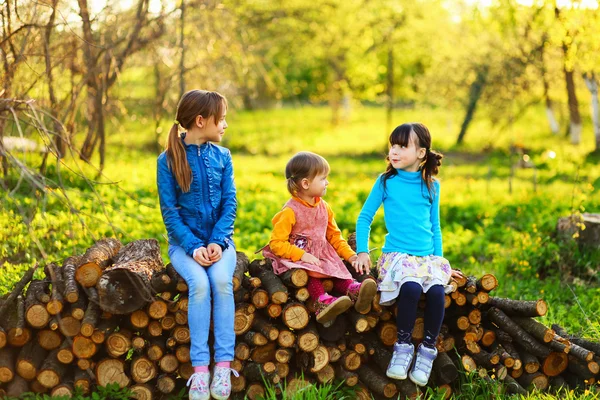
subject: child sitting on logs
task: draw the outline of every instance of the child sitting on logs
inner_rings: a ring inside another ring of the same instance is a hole
[[[287,182],[287,188],[292,196],[272,220],[273,228],[269,244],[263,249],[263,256],[272,260],[274,272],[278,275],[295,268],[304,268],[309,275],[308,288],[312,300],[316,302],[316,321],[325,325],[331,324],[337,316],[343,313],[353,305],[359,313],[368,309],[377,290],[376,282],[369,278],[360,283],[353,279],[340,257],[355,265],[357,256],[343,237],[335,221],[332,209],[322,198],[326,193],[330,168],[326,160],[319,155],[309,152],[300,152],[293,156],[286,165],[285,175]],[[336,297],[326,292],[321,279],[333,278],[334,289],[340,296]]]

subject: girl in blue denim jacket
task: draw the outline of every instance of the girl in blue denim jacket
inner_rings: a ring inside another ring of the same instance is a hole
[[[214,144],[220,142],[228,125],[225,120],[227,107],[227,100],[219,93],[192,89],[183,95],[178,105],[176,118],[169,134],[166,150],[158,158],[157,181],[161,212],[168,233],[170,261],[179,274],[185,279],[189,289],[188,321],[191,335],[190,357],[195,371],[188,381],[190,400],[208,400],[211,396],[216,399],[227,399],[231,393],[230,373],[238,374],[229,367],[234,358],[235,335],[234,330],[234,304],[232,278],[236,261],[236,252],[232,238],[237,205],[231,154],[229,150]],[[211,317],[211,296],[214,306],[212,317],[214,326],[214,366],[212,382],[209,367],[211,359],[208,340]],[[179,134],[179,126],[183,127],[183,133]]]

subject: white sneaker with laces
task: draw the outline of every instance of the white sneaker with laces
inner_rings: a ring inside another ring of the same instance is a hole
[[[229,398],[231,393],[231,379],[230,377],[232,372],[236,377],[240,377],[237,371],[231,368],[225,367],[215,366],[213,371],[214,373],[213,379],[210,386],[210,393],[214,399],[219,400],[225,400]]]
[[[210,378],[210,372],[196,372],[188,379],[187,386],[190,386],[189,393],[189,400],[209,400],[210,398],[209,384]]]
[[[414,366],[409,375],[410,380],[417,385],[422,386],[426,385],[430,377],[434,360],[436,359],[438,352],[436,348],[430,348],[421,344],[420,344],[417,350],[417,357]]]
[[[386,376],[393,379],[402,380],[407,378],[408,371],[412,362],[414,355],[414,345],[411,343],[407,344],[403,343],[395,343],[393,355],[386,372]]]

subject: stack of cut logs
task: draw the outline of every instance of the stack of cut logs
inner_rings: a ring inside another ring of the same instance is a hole
[[[139,399],[155,399],[180,390],[193,372],[189,350],[190,333],[187,324],[187,285],[171,266],[164,268],[157,240],[138,240],[123,246],[115,239],[101,239],[82,256],[68,257],[61,265],[45,265],[43,279],[33,279],[38,266],[32,267],[0,302],[0,377],[0,395],[16,396],[29,391],[54,395],[70,395],[76,386],[89,393],[95,385],[116,384],[129,387]],[[279,391],[294,392],[310,384],[342,380],[354,388],[358,399],[409,397],[416,398],[420,391],[411,381],[391,381],[385,375],[396,337],[395,306],[380,306],[377,295],[367,313],[360,314],[350,309],[328,328],[314,322],[314,304],[309,300],[306,271],[298,269],[277,277],[268,260],[250,260],[239,252],[233,279],[235,303],[235,330],[237,338],[233,368],[240,372],[240,377],[232,376],[233,397],[256,399],[265,393],[265,382]],[[455,290],[446,297],[446,314],[438,344],[439,355],[435,362],[430,385],[444,390],[448,398],[459,386],[459,370],[473,371],[484,379],[502,380],[508,393],[523,393],[532,388],[543,390],[552,387],[582,388],[595,383],[599,368],[600,344],[572,336],[554,324],[551,330],[533,318],[545,315],[547,307],[543,300],[523,301],[492,297],[489,293],[499,284],[493,275],[485,275],[480,278],[470,277],[451,282]],[[413,334],[414,343],[418,343],[424,336],[423,299]],[[375,274],[359,276],[348,266],[356,280],[373,279]],[[332,289],[333,281],[325,279],[324,284],[328,291]]]

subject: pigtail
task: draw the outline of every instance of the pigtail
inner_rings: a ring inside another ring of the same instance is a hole
[[[166,149],[167,155],[167,163],[183,192],[189,192],[192,178],[191,170],[187,160],[187,157],[184,145],[179,135],[179,123],[175,122],[170,131],[168,137]]]
[[[425,159],[421,167],[422,180],[426,183],[429,193],[432,194],[433,189],[432,187],[433,177],[439,173],[439,168],[442,163],[443,156],[442,154],[428,148],[427,147]]]

